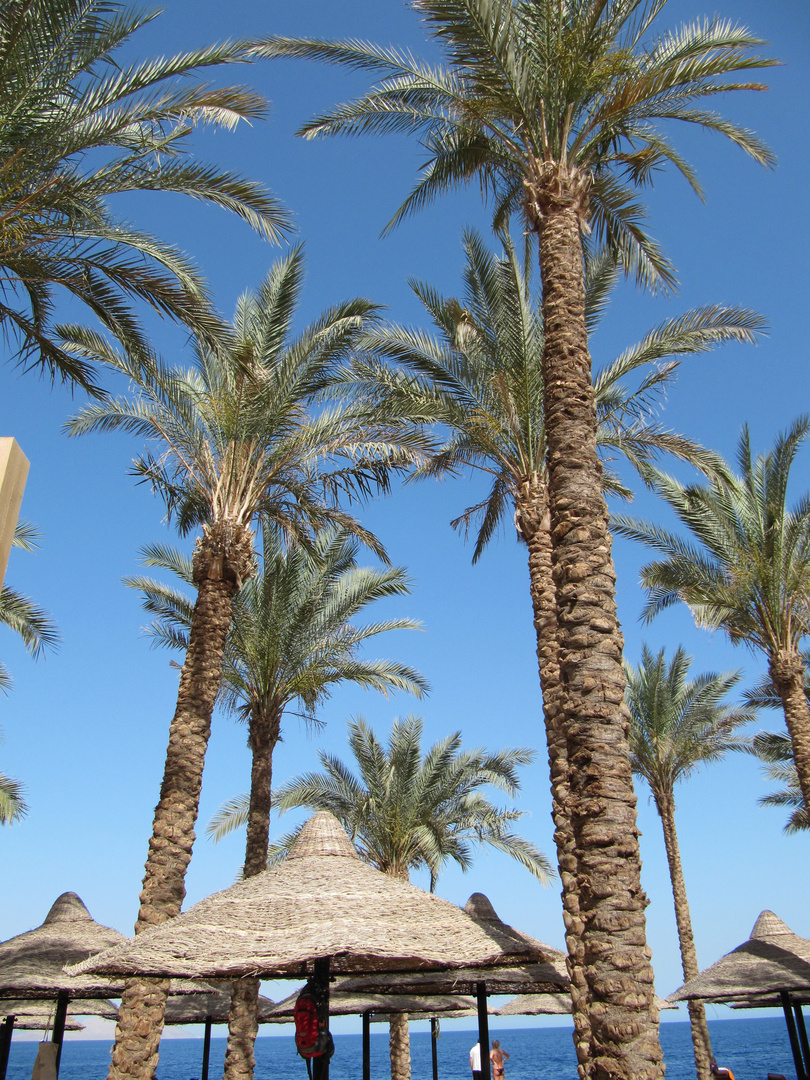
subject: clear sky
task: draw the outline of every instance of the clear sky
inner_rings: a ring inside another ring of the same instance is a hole
[[[15,436],[32,463],[22,513],[43,531],[44,547],[36,556],[13,550],[6,580],[52,611],[64,639],[60,651],[35,665],[5,630],[0,637],[0,654],[14,676],[14,692],[0,702],[0,770],[23,781],[31,811],[25,821],[0,831],[0,940],[37,926],[59,893],[76,890],[97,920],[131,934],[178,681],[167,654],[150,650],[137,597],[120,580],[139,570],[138,551],[146,543],[173,540],[158,500],[126,474],[138,445],[125,436],[98,435],[68,441],[60,429],[83,399],[6,363],[0,370],[0,434]],[[777,169],[764,171],[718,137],[685,132],[677,137],[706,187],[704,204],[677,177],[662,175],[648,198],[652,228],[679,271],[680,294],[656,299],[622,286],[591,345],[596,366],[607,361],[662,318],[705,303],[741,304],[764,312],[771,330],[757,347],[731,346],[685,364],[663,414],[668,425],[732,458],[741,427],[748,422],[757,453],[807,407],[808,226],[804,202],[810,165],[807,131],[810,94],[810,10],[804,0],[669,0],[661,26],[717,12],[760,33],[784,66],[768,72],[768,93],[739,95],[721,108],[757,131],[778,155]],[[346,755],[345,719],[360,712],[385,736],[393,716],[419,710],[430,742],[461,728],[466,746],[534,745],[538,762],[524,772],[523,832],[553,856],[548,787],[525,557],[510,529],[497,538],[478,566],[448,521],[478,499],[474,480],[412,486],[362,510],[362,518],[413,577],[413,594],[386,609],[422,620],[424,633],[402,632],[378,640],[373,652],[417,665],[433,686],[424,702],[338,692],[322,711],[323,731],[313,736],[289,719],[273,765],[277,782],[315,766],[318,748]],[[228,81],[251,82],[273,103],[270,121],[232,133],[208,133],[199,139],[200,155],[264,181],[294,213],[309,265],[302,324],[339,299],[362,294],[387,306],[394,321],[418,322],[422,312],[405,281],[420,277],[449,294],[459,289],[462,226],[488,222],[476,191],[451,196],[381,240],[380,232],[409,189],[421,161],[417,145],[397,138],[304,143],[293,132],[314,113],[363,90],[365,76],[288,61],[233,70]],[[784,812],[756,807],[768,787],[753,760],[739,756],[698,774],[678,791],[678,825],[699,961],[704,967],[747,937],[760,910],[769,908],[807,937],[808,836],[785,837]],[[416,17],[400,0],[230,0],[166,0],[166,12],[132,41],[139,57],[199,46],[230,36],[282,34],[363,38],[431,55]],[[257,286],[278,252],[225,213],[173,197],[143,197],[121,206],[120,212],[190,252],[207,277],[221,310],[230,315],[239,292]],[[217,715],[208,755],[195,853],[187,879],[187,906],[232,882],[242,859],[242,834],[213,846],[202,832],[221,802],[248,787],[249,766],[243,728]],[[644,629],[637,620],[643,601],[636,577],[646,553],[619,539],[614,546],[627,659],[637,664],[643,639],[654,649],[684,646],[695,658],[693,673],[741,668],[749,685],[764,671],[761,659],[693,628],[686,611],[672,611]],[[438,892],[460,904],[475,890],[486,892],[504,920],[559,948],[563,943],[558,884],[544,890],[503,856],[482,854],[467,876],[449,867]],[[648,931],[659,994],[669,994],[682,982],[662,834],[646,790],[638,790],[644,885],[649,896]],[[167,358],[183,362],[183,334],[156,321],[154,342]],[[810,488],[810,448],[803,449],[795,467],[794,498]],[[663,516],[651,497],[638,497],[634,513]],[[780,728],[780,716],[764,714],[761,726]]]

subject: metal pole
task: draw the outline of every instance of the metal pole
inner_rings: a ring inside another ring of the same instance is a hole
[[[808,1037],[800,1001],[792,1001],[793,1010],[798,1030],[799,1039],[804,1063],[805,1074],[810,1076],[810,1046],[808,1043]]]
[[[805,1072],[794,1018],[791,1007],[791,1001],[789,993],[785,991],[780,991],[780,997],[785,1017],[798,1080],[808,1080],[807,1076]]]
[[[486,983],[479,981],[476,985],[477,1008],[478,1014],[479,1042],[481,1053],[481,1074],[482,1080],[491,1080],[491,1071],[489,1055],[489,1038]]]
[[[210,1047],[212,1023],[212,1019],[209,1015],[205,1020],[204,1038],[203,1055],[201,1073],[201,1080],[208,1080],[210,1053]]]
[[[314,978],[319,984],[325,996],[327,1017],[329,1013],[329,976],[330,964],[329,957],[314,960]],[[313,1059],[313,1080],[329,1080],[329,1057],[326,1053]]]
[[[370,1029],[371,1017],[369,1012],[362,1013],[362,1044],[363,1066],[363,1080],[370,1080]]]
[[[0,1080],[5,1080],[15,1019],[15,1015],[8,1015],[0,1026]]]
[[[432,1055],[432,1070],[433,1080],[438,1080],[438,1065],[437,1042],[439,1035],[439,1023],[437,1017],[432,1017],[430,1020]]]
[[[67,991],[62,990],[58,992],[57,1003],[52,1038],[52,1042],[57,1045],[55,1067],[57,1078],[59,1073],[62,1048],[67,1011],[69,999],[69,995]]]

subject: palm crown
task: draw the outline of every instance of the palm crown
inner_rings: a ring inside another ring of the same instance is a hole
[[[520,786],[516,767],[531,762],[534,753],[524,748],[509,748],[493,754],[479,749],[463,751],[458,731],[434,744],[423,757],[421,750],[422,719],[414,716],[393,722],[387,751],[363,719],[349,722],[349,742],[360,775],[335,756],[319,753],[323,771],[310,773],[289,782],[275,793],[275,807],[282,813],[297,806],[333,812],[347,829],[364,859],[383,872],[406,878],[410,869],[428,868],[433,888],[445,861],[454,860],[465,870],[471,865],[473,844],[483,842],[507,852],[543,881],[551,871],[548,862],[535,846],[511,832],[511,823],[522,815],[515,809],[498,809],[480,790],[490,784],[513,796]],[[293,831],[275,846],[274,854],[280,858],[294,842],[299,830]]]
[[[122,4],[91,0],[12,0],[0,9],[0,263],[11,286],[0,305],[0,323],[21,342],[22,357],[89,388],[95,387],[92,370],[61,348],[46,325],[54,307],[55,285],[73,294],[120,337],[143,343],[128,303],[138,297],[199,327],[208,325],[201,284],[186,256],[113,216],[108,197],[137,190],[174,191],[203,199],[237,213],[264,236],[276,240],[290,227],[289,215],[260,185],[194,160],[187,139],[194,126],[206,122],[230,129],[241,119],[261,118],[267,106],[258,94],[244,87],[215,88],[192,77],[209,68],[246,60],[246,42],[217,45],[171,57],[128,63],[115,58],[133,35],[156,15],[126,11]]]

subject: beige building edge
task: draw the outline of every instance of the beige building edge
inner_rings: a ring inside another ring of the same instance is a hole
[[[16,441],[10,437],[1,437],[0,442],[0,587],[3,582],[30,464]]]

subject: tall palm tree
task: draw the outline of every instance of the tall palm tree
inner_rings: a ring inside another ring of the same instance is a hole
[[[453,524],[465,531],[477,526],[473,562],[477,561],[500,525],[511,516],[528,552],[529,573],[549,759],[558,866],[561,880],[577,1043],[586,1042],[584,951],[569,800],[567,734],[561,706],[548,493],[542,374],[543,325],[541,312],[507,234],[501,259],[491,255],[476,232],[465,233],[465,289],[461,298],[444,298],[426,284],[412,285],[438,330],[438,338],[428,337],[423,331],[383,326],[372,328],[363,341],[370,359],[354,365],[354,381],[386,417],[408,416],[440,424],[450,434],[445,444],[416,474],[421,476],[442,475],[468,469],[484,474],[490,486],[483,502],[466,510]],[[750,340],[761,323],[756,314],[738,309],[716,307],[694,310],[656,327],[597,374],[595,379],[598,447],[604,463],[603,484],[614,495],[630,496],[609,463],[618,453],[639,469],[666,451],[708,469],[717,464],[716,456],[662,427],[652,416],[656,397],[674,377],[679,356],[699,353],[726,339]],[[603,253],[589,259],[586,294],[589,328],[597,324],[618,271]]]
[[[790,736],[787,732],[776,732],[760,731],[753,736],[748,749],[764,763],[764,772],[767,779],[782,785],[779,789],[758,799],[758,805],[765,806],[789,807],[790,813],[783,832],[790,834],[810,829],[810,816],[799,785]]]
[[[341,489],[362,493],[387,482],[388,469],[401,463],[403,451],[382,444],[351,409],[313,408],[313,399],[323,392],[374,310],[362,298],[337,305],[292,339],[292,325],[302,286],[303,256],[299,247],[273,266],[258,292],[241,296],[232,327],[222,327],[215,347],[206,339],[196,338],[194,367],[186,371],[167,367],[152,352],[125,353],[91,331],[75,328],[67,340],[69,347],[126,375],[135,389],[135,396],[103,399],[87,406],[67,425],[70,434],[121,428],[153,443],[135,462],[134,474],[152,484],[183,534],[200,525],[192,562],[192,578],[197,591],[146,868],[136,932],[178,914],[185,894],[184,879],[193,844],[204,760],[235,594],[255,572],[253,524],[260,515],[305,542],[308,529],[330,523],[352,530],[381,554],[379,543],[334,503],[332,496]],[[155,1066],[168,981],[158,991],[137,979],[123,997],[110,1077],[151,1077]]]
[[[10,0],[0,7],[0,267],[5,288],[0,303],[0,327],[19,344],[18,358],[92,390],[96,373],[59,345],[49,325],[59,288],[78,299],[111,330],[130,341],[142,341],[129,301],[143,298],[158,310],[206,326],[203,287],[186,256],[115,216],[107,203],[111,196],[138,190],[171,191],[193,196],[234,211],[263,235],[274,240],[291,226],[287,213],[260,185],[196,160],[187,138],[195,127],[208,122],[224,128],[265,115],[267,103],[251,89],[234,86],[218,89],[198,78],[207,69],[246,60],[245,41],[216,45],[175,56],[132,62],[121,57],[134,34],[157,16],[111,0]]]
[[[770,678],[783,707],[804,804],[810,805],[810,708],[805,690],[807,674],[801,648],[810,628],[810,496],[804,495],[791,511],[786,502],[791,467],[800,446],[810,433],[810,417],[799,418],[767,454],[753,458],[748,429],[744,427],[737,451],[738,476],[729,471],[704,484],[685,485],[657,471],[649,475],[655,489],[692,535],[692,542],[658,526],[625,518],[614,520],[614,528],[622,534],[641,541],[665,556],[641,569],[641,581],[650,594],[644,613],[647,620],[679,601],[687,603],[699,627],[724,630],[734,644],[743,643],[766,656]]]
[[[336,686],[347,681],[388,695],[391,690],[405,690],[420,697],[428,686],[420,674],[404,664],[363,658],[358,652],[367,641],[391,629],[417,629],[420,624],[403,617],[359,625],[350,621],[375,600],[409,593],[405,570],[391,566],[379,570],[357,567],[358,542],[348,531],[325,530],[316,535],[310,551],[299,545],[284,546],[278,530],[268,526],[263,532],[264,552],[261,573],[246,582],[236,595],[231,626],[225,648],[220,703],[247,724],[252,766],[249,796],[236,797],[222,809],[207,830],[217,839],[235,828],[247,825],[244,877],[252,876],[267,868],[273,756],[284,718],[296,702],[306,720],[315,723],[317,711]],[[232,984],[231,1029],[225,1061],[225,1080],[251,1078],[254,1069],[253,1046],[258,1028],[258,979],[243,979]],[[126,583],[143,591],[146,610],[157,616],[148,629],[156,644],[186,650],[193,609],[191,601],[178,590],[148,579],[133,578]],[[163,548],[147,549],[147,565],[171,570],[190,586],[192,582],[191,560]]]
[[[18,635],[28,652],[35,658],[39,657],[46,648],[56,648],[59,641],[59,634],[49,614],[29,599],[6,584],[0,586],[0,625],[4,625]],[[24,817],[28,810],[24,795],[23,785],[18,781],[0,772],[0,825],[10,824]],[[11,545],[27,551],[35,551],[39,545],[39,533],[29,522],[17,521]],[[0,662],[0,691],[7,693],[11,687],[11,678],[5,665]]]
[[[620,253],[623,266],[643,283],[671,285],[673,270],[643,228],[643,211],[635,190],[653,179],[656,169],[670,163],[698,190],[695,172],[669,139],[674,119],[722,133],[759,162],[771,162],[770,153],[750,132],[701,106],[721,93],[760,85],[735,81],[735,74],[772,62],[751,52],[762,44],[746,30],[715,18],[655,36],[662,0],[411,0],[446,59],[445,66],[419,63],[409,52],[362,43],[272,38],[258,48],[258,55],[308,57],[372,72],[380,79],[361,99],[340,106],[307,124],[302,134],[418,133],[429,157],[422,176],[395,216],[394,223],[451,188],[474,180],[494,195],[497,222],[516,210],[538,237],[543,297],[545,414],[562,707],[569,736],[571,801],[579,878],[595,882],[587,897],[588,917],[583,924],[592,1034],[578,1052],[583,1069],[597,1076],[660,1077],[663,1069],[653,997],[653,979],[646,945],[632,778],[627,747],[621,636],[615,608],[613,563],[596,441],[596,422],[585,309],[582,236],[588,229]]]
[[[756,710],[749,706],[735,707],[723,701],[740,680],[740,672],[721,674],[706,673],[694,679],[687,679],[692,659],[679,647],[668,664],[663,649],[654,656],[644,644],[639,668],[626,664],[627,685],[626,696],[630,714],[630,749],[633,772],[649,785],[662,825],[672,888],[684,980],[695,978],[699,972],[675,822],[675,786],[702,765],[718,761],[730,751],[745,748],[746,740],[734,734],[735,729],[754,720]],[[700,1080],[710,1080],[711,1046],[703,1002],[689,1002],[689,1010],[697,1074]]]
[[[280,814],[297,807],[331,811],[351,835],[361,858],[382,872],[407,880],[412,869],[428,869],[432,892],[444,864],[451,859],[465,870],[471,866],[473,847],[485,843],[510,855],[544,883],[551,872],[547,858],[532,844],[512,831],[511,824],[523,814],[515,809],[496,807],[480,790],[490,784],[514,797],[520,786],[517,768],[531,762],[534,752],[525,748],[508,748],[491,754],[481,749],[461,750],[461,732],[456,732],[435,743],[423,757],[421,747],[423,721],[417,716],[394,721],[386,748],[361,717],[348,723],[349,741],[359,775],[339,758],[319,752],[322,769],[291,780],[276,791],[275,804]],[[391,1080],[410,1080],[407,1013],[390,1019]],[[296,840],[300,827],[285,836],[270,849],[272,858],[281,858]]]

